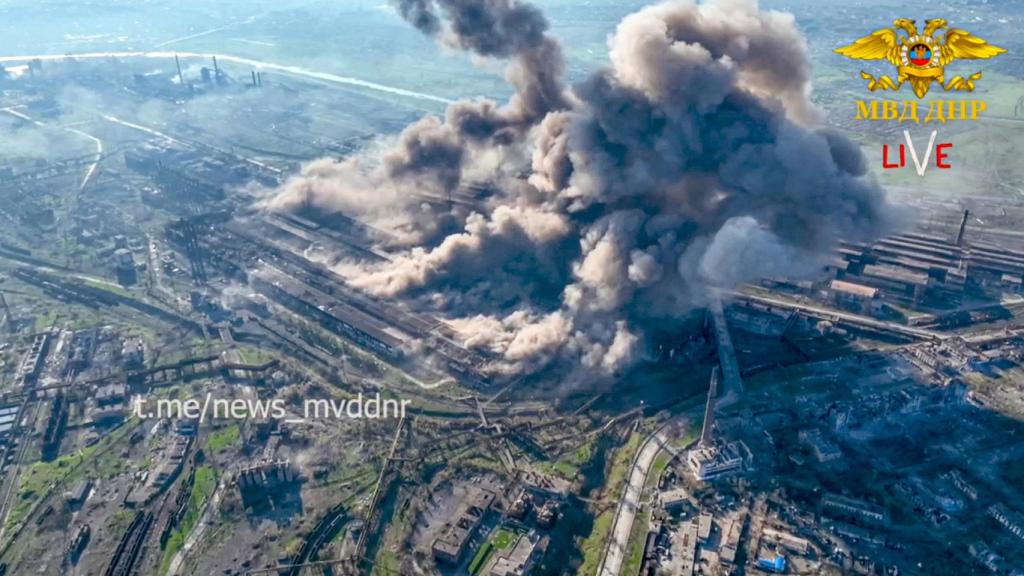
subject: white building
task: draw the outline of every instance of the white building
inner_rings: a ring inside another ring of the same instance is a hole
[[[700,480],[707,480],[727,474],[742,471],[745,464],[749,463],[753,456],[743,441],[735,441],[722,445],[700,446],[688,452],[687,461],[696,478]]]

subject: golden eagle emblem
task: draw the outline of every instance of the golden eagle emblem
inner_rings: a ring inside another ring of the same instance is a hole
[[[945,83],[944,67],[957,59],[988,59],[1007,51],[1003,48],[996,46],[964,30],[949,27],[944,19],[927,19],[925,29],[919,33],[914,20],[898,19],[893,22],[893,28],[877,30],[847,46],[834,50],[838,53],[853,59],[868,60],[886,60],[897,67],[896,80],[884,75],[877,78],[864,71],[859,75],[868,82],[868,90],[897,90],[906,82],[910,83],[916,96],[920,98],[928,93],[932,81],[937,82],[947,91],[974,91],[974,82],[982,77],[981,71],[966,77],[956,76]]]

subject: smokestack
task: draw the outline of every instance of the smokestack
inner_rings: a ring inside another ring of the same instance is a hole
[[[262,87],[262,79],[261,72],[256,72],[256,77],[258,86]]]
[[[175,61],[179,78],[180,84],[184,87],[185,85],[178,55],[175,53]]]
[[[213,56],[212,59],[214,67],[214,78],[215,80],[219,85],[220,81],[220,73],[219,68],[217,62],[216,56]]]
[[[257,78],[255,70],[254,69],[251,73],[252,82],[252,86],[254,89],[257,85]]]
[[[13,334],[14,332],[14,326],[12,314],[2,291],[0,291],[0,309],[4,314],[4,323],[8,331]]]
[[[700,448],[705,448],[713,446],[713,432],[715,409],[717,390],[719,379],[719,367],[715,366],[712,371],[702,430],[701,437],[698,446]]]
[[[962,247],[963,243],[967,224],[969,216],[969,210],[964,210],[962,219],[956,241],[956,245]]]

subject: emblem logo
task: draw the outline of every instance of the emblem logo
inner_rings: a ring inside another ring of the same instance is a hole
[[[877,78],[862,70],[860,76],[868,82],[868,90],[899,90],[904,83],[909,82],[915,95],[920,99],[928,93],[932,82],[937,82],[945,91],[973,91],[977,80],[982,79],[981,71],[966,77],[955,76],[946,82],[944,68],[956,59],[968,60],[987,59],[1006,52],[1004,48],[996,46],[964,30],[949,28],[945,19],[931,19],[926,21],[924,30],[919,33],[914,20],[898,19],[893,22],[893,28],[877,30],[847,46],[834,50],[840,54],[853,59],[866,60],[886,60],[897,68],[896,80],[883,74]]]

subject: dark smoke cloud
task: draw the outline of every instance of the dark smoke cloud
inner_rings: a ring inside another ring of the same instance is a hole
[[[806,45],[789,14],[760,10],[753,0],[717,0],[698,5],[683,1],[651,6],[623,19],[610,43],[611,64],[568,92],[562,85],[563,60],[539,10],[515,0],[406,0],[399,3],[399,12],[420,30],[446,44],[483,56],[509,59],[507,76],[517,92],[507,104],[479,101],[453,103],[444,122],[429,117],[408,128],[391,150],[342,162],[318,161],[287,183],[270,205],[283,210],[301,203],[354,214],[377,224],[399,221],[411,246],[385,265],[350,265],[340,269],[355,286],[380,297],[411,297],[446,312],[468,346],[488,349],[503,359],[495,369],[530,372],[564,359],[587,378],[611,374],[637,359],[643,333],[704,304],[710,287],[728,287],[768,275],[813,274],[839,239],[876,236],[888,225],[883,192],[865,176],[865,162],[857,146],[836,132],[818,127],[821,115],[809,100],[811,76]],[[425,189],[441,197],[472,180],[487,180],[496,192],[469,211],[425,207],[419,199]],[[461,231],[443,233],[452,224]]]

